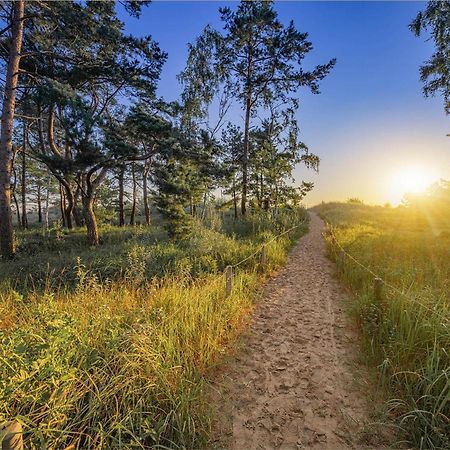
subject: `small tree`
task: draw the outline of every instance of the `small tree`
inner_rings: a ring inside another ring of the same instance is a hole
[[[250,166],[250,191],[256,199],[259,207],[268,210],[271,205],[277,207],[281,204],[286,204],[290,202],[298,202],[306,193],[311,185],[303,182],[299,188],[294,187],[293,171],[296,165],[300,163],[313,170],[318,170],[319,158],[310,152],[308,148],[299,138],[299,130],[294,114],[294,109],[289,108],[279,111],[275,108],[270,108],[270,118],[263,120],[261,127],[255,129],[251,132],[250,141],[250,152],[252,164]]]
[[[221,144],[222,153],[220,159],[222,170],[221,185],[224,189],[224,194],[232,196],[234,218],[238,219],[238,208],[239,192],[241,191],[242,175],[241,169],[242,167],[241,161],[243,134],[241,130],[238,126],[228,123],[227,127],[222,131]]]
[[[159,210],[166,219],[166,226],[170,236],[177,239],[185,238],[191,233],[192,217],[196,215],[196,206],[202,197],[206,200],[206,196],[217,184],[217,168],[214,161],[218,150],[216,143],[210,139],[206,132],[200,132],[199,135],[186,134],[177,127],[173,127],[171,137],[163,147],[155,162],[155,168],[153,176],[153,180],[156,188],[154,197]]]

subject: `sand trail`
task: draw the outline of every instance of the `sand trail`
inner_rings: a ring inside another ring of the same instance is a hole
[[[374,445],[367,445],[363,437],[370,407],[364,388],[364,378],[358,375],[355,381],[355,361],[357,335],[344,311],[346,294],[335,278],[335,267],[327,257],[324,240],[322,236],[323,222],[317,215],[311,214],[310,230],[292,251],[284,269],[266,284],[263,297],[256,308],[248,333],[243,337],[242,346],[235,359],[227,366],[218,383],[219,399],[218,418],[216,427],[219,438],[214,447],[232,450],[307,449],[374,449]]]

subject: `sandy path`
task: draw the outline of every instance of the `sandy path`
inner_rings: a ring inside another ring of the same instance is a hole
[[[227,369],[218,385],[220,394],[217,429],[220,437],[216,447],[233,450],[268,449],[362,449],[375,447],[364,445],[361,433],[367,420],[368,400],[361,390],[362,378],[355,383],[353,361],[357,352],[355,348],[356,334],[344,312],[345,292],[334,277],[335,266],[327,259],[325,245],[322,235],[323,221],[312,213],[309,232],[291,252],[287,265],[278,275],[267,283],[263,298],[256,309],[249,332],[243,339],[243,348]]]

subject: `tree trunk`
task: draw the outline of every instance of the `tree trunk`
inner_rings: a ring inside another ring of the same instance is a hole
[[[15,109],[16,89],[19,72],[20,55],[22,43],[24,8],[24,0],[18,0],[12,3],[13,10],[11,34],[11,42],[8,59],[4,91],[1,121],[0,140],[0,251],[3,258],[12,258],[15,252],[12,220],[10,180],[12,167],[12,145],[13,125]]]
[[[73,217],[74,217],[75,224],[78,228],[79,227],[83,226],[83,220],[81,212],[80,214],[79,201],[81,193],[81,190],[79,186],[77,186],[74,197]]]
[[[279,198],[278,193],[278,186],[275,182],[275,192],[274,209],[275,215],[278,215],[278,202]]]
[[[260,182],[260,178],[259,175],[256,174],[255,176],[256,180],[255,184],[256,184],[255,188],[256,198],[258,206],[258,208],[261,208],[261,198],[259,186]]]
[[[260,208],[262,204],[263,206],[264,204],[265,195],[264,188],[264,181],[263,174],[260,174]]]
[[[124,227],[125,225],[124,199],[124,179],[125,167],[126,166],[122,165],[119,170],[118,180],[119,186],[119,227]]]
[[[150,225],[150,210],[148,200],[148,175],[150,168],[150,164],[146,161],[144,168],[143,177],[143,198],[144,206],[145,218],[145,222],[147,226]]]
[[[20,228],[21,225],[21,218],[20,209],[16,193],[17,191],[17,182],[18,180],[16,168],[15,169],[16,152],[13,152],[12,161],[12,169],[13,181],[11,187],[11,191],[13,199],[15,206],[17,218],[17,223]]]
[[[66,227],[66,216],[65,212],[66,206],[64,189],[61,183],[59,187],[60,195],[60,208],[62,224],[63,227]]]
[[[202,220],[205,220],[206,218],[206,208],[207,196],[207,192],[205,192],[204,195],[203,199],[202,212],[202,217],[201,215]],[[194,203],[194,215],[196,215],[196,206]]]
[[[22,214],[22,220],[21,224],[23,229],[27,229],[28,225],[26,205],[26,137],[27,129],[24,124],[24,133],[22,153],[22,165],[21,188],[21,192]]]
[[[41,190],[42,188],[40,184],[38,184],[37,187],[37,196],[36,201],[37,199],[38,215],[38,223],[42,223],[42,207]]]
[[[15,192],[13,192],[13,199],[15,206],[16,210],[17,220],[19,227],[21,224],[21,217],[19,204]]]
[[[50,187],[50,178],[47,178],[47,187],[46,191],[45,208],[45,229],[48,230],[49,228],[49,207]]]
[[[82,198],[83,208],[85,219],[86,226],[87,230],[87,240],[89,245],[94,246],[99,246],[99,235],[97,223],[93,207],[94,207],[94,195],[83,195]]]
[[[64,213],[65,217],[66,225],[68,229],[73,229],[72,217],[74,209],[75,204],[74,195],[71,188],[67,186],[64,186],[65,194],[64,199],[65,197],[64,208]]]
[[[96,192],[101,183],[103,182],[107,174],[107,167],[103,167],[94,180],[92,180],[92,176],[96,173],[93,171],[88,172],[83,178],[83,185],[82,200],[87,232],[87,240],[89,245],[94,246],[99,246],[99,233],[96,219],[94,211],[94,204]]]
[[[247,193],[248,185],[247,187],[248,179],[248,164],[249,142],[249,130],[250,126],[251,106],[251,100],[249,95],[246,101],[245,125],[244,132],[244,143],[242,165],[243,172],[242,181],[242,187],[241,210],[242,216],[246,218],[247,212]]]
[[[132,207],[130,217],[130,225],[134,226],[135,224],[136,205],[137,189],[136,180],[136,176],[135,163],[132,163],[131,170],[132,168]]]

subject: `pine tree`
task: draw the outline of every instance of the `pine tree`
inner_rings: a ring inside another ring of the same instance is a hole
[[[308,35],[295,30],[293,21],[286,27],[279,21],[271,1],[242,1],[234,12],[228,7],[220,8],[224,32],[219,32],[207,26],[194,45],[190,45],[187,66],[180,78],[184,86],[183,100],[191,109],[193,115],[205,115],[209,104],[222,86],[229,96],[237,100],[243,108],[245,117],[243,131],[241,213],[246,216],[248,190],[250,130],[252,119],[258,108],[264,108],[273,103],[290,103],[298,88],[306,86],[314,93],[319,93],[318,84],[329,72],[335,63],[335,59],[310,71],[304,71],[302,67],[303,58],[312,50],[312,44],[307,40]]]
[[[11,30],[6,53],[7,57],[5,87],[4,85],[2,108],[0,139],[0,250],[2,258],[12,258],[15,253],[11,206],[11,196],[12,154],[13,124],[14,120],[16,96],[16,91],[19,75],[19,67],[21,56],[22,41],[24,22],[24,0],[19,0],[10,3],[11,9],[11,21],[6,27]]]
[[[222,153],[220,160],[222,167],[221,181],[220,185],[224,190],[224,195],[230,195],[232,199],[234,218],[238,219],[238,209],[239,193],[241,189],[242,178],[241,173],[241,169],[242,165],[240,160],[242,151],[242,147],[243,135],[241,130],[238,126],[228,123],[226,128],[222,131],[221,144]]]
[[[271,108],[269,118],[263,120],[261,126],[251,131],[250,138],[250,153],[252,163],[249,168],[250,172],[250,192],[257,201],[259,207],[267,211],[271,205],[277,207],[282,204],[297,203],[306,193],[308,187],[313,188],[309,183],[302,183],[299,188],[294,187],[295,180],[292,175],[296,165],[302,164],[310,169],[317,170],[319,165],[319,158],[310,152],[308,148],[299,138],[299,131],[294,109],[289,108],[282,110],[278,108]]]
[[[94,210],[94,203],[97,190],[106,179],[108,171],[126,158],[114,158],[105,144],[105,123],[109,128],[113,122],[109,119],[128,106],[133,99],[141,96],[152,97],[161,68],[166,56],[150,37],[134,38],[123,33],[123,23],[117,18],[114,2],[93,2],[81,3],[73,2],[46,2],[45,11],[31,20],[25,39],[27,54],[33,55],[24,59],[24,69],[33,93],[34,115],[39,119],[32,123],[30,130],[30,148],[34,155],[46,164],[64,188],[67,205],[65,215],[67,223],[70,228],[76,205],[75,199],[77,192],[81,199],[89,244],[96,246],[99,242],[98,230]],[[127,2],[128,10],[137,15],[141,5],[136,2]]]

